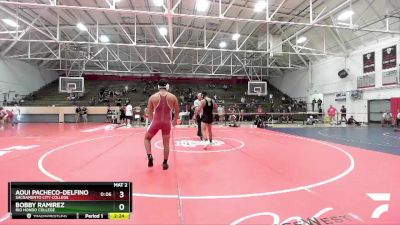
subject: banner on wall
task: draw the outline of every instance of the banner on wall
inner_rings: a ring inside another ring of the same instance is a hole
[[[369,73],[371,74],[367,74],[360,76],[357,77],[357,88],[362,88],[375,87],[375,73]]]
[[[364,74],[367,73],[375,72],[375,52],[369,52],[371,53],[364,54],[363,57],[363,72]]]
[[[393,69],[395,70],[391,70],[383,71],[382,74],[382,85],[390,85],[397,84],[398,82],[398,73],[397,69]]]
[[[382,49],[382,70],[386,70],[396,68],[397,64],[397,62],[396,45]]]

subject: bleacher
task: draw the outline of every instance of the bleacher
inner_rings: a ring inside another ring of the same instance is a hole
[[[156,85],[154,82],[134,81],[104,80],[85,80],[85,92],[82,96],[75,100],[68,100],[69,93],[59,93],[58,88],[58,81],[56,80],[35,92],[34,97],[26,98],[22,105],[25,106],[71,106],[75,105],[98,106],[104,106],[108,105],[115,106],[118,97],[112,96],[109,97],[109,102],[99,102],[101,87],[106,90],[121,91],[128,85],[128,91],[126,95],[120,96],[123,105],[127,98],[134,106],[137,105],[145,106],[148,98],[152,93],[156,92]],[[270,107],[269,102],[269,96],[251,96],[245,95],[247,88],[247,84],[224,84],[189,82],[191,83],[179,83],[171,85],[171,92],[175,94],[180,101],[180,95],[185,95],[185,102],[180,102],[182,107],[193,101],[189,99],[189,89],[192,91],[194,99],[198,92],[206,91],[210,97],[217,95],[217,100],[227,107],[234,104],[239,105],[242,96],[246,97],[246,103],[250,102],[254,100],[257,106],[261,105],[265,112],[269,111]],[[275,111],[279,110],[278,108],[282,103],[282,95],[289,99],[286,95],[273,86],[268,83],[268,94],[273,94],[273,99]],[[255,112],[256,108],[250,110],[246,108],[246,112]],[[228,89],[224,90],[224,85],[228,85]],[[90,102],[93,98],[96,102]],[[136,88],[136,92],[131,91]],[[146,93],[143,92],[146,87]]]

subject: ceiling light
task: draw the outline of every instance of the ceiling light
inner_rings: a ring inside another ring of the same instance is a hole
[[[159,30],[160,34],[164,36],[166,36],[168,33],[168,31],[166,27],[160,27]]]
[[[3,22],[7,25],[13,27],[18,27],[18,25],[14,20],[8,19],[2,19]]]
[[[340,14],[339,15],[337,19],[340,21],[344,21],[349,19],[354,13],[352,10],[349,10],[345,11]]]
[[[153,0],[154,4],[157,6],[163,6],[164,4],[164,0]]]
[[[82,23],[78,23],[76,26],[82,31],[87,31],[87,27]]]
[[[103,35],[100,36],[100,41],[103,42],[108,42],[111,40],[107,37],[109,36]]]
[[[232,40],[233,40],[237,41],[240,37],[240,34],[238,33],[236,33],[232,35]]]
[[[298,38],[296,42],[299,44],[303,43],[307,41],[307,38],[303,36],[299,38]]]
[[[227,43],[225,41],[221,41],[219,44],[219,47],[222,48],[226,48],[227,47]]]
[[[254,9],[255,12],[260,12],[264,10],[266,8],[267,4],[264,0],[261,0],[257,2]]]
[[[201,12],[207,11],[209,7],[210,3],[209,1],[205,0],[197,0],[196,5],[196,9]]]

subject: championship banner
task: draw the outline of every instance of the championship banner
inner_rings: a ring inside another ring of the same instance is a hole
[[[395,68],[397,65],[396,59],[397,59],[396,49],[396,45],[389,47],[383,49],[382,52],[382,70],[386,70],[388,69]]]
[[[390,85],[398,83],[397,59],[397,53],[396,55],[397,46],[396,45],[382,49],[382,85]]]
[[[375,72],[375,52],[369,52],[371,53],[364,54],[363,57],[363,72],[364,74],[367,73]]]
[[[390,70],[384,71],[382,73],[382,85],[390,85],[397,84],[399,79],[398,76],[398,70],[396,69],[392,70]]]
[[[362,76],[358,76],[357,79],[357,88],[362,88],[375,87],[375,73],[371,73]]]

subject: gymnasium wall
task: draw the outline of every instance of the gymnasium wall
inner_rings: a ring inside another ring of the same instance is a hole
[[[12,99],[15,93],[21,95],[25,95],[37,90],[58,78],[58,74],[54,71],[50,71],[42,70],[37,67],[27,63],[12,59],[0,58],[0,101],[4,101],[2,93],[8,93],[11,91],[9,98]]]
[[[310,102],[310,96],[314,94],[323,94],[325,109],[330,105],[334,105],[338,110],[341,105],[345,105],[348,110],[348,114],[354,114],[356,119],[362,121],[367,122],[368,118],[367,114],[368,110],[367,101],[374,99],[389,99],[393,97],[400,97],[400,85],[382,86],[382,48],[388,47],[393,45],[397,45],[397,62],[399,65],[399,37],[395,38],[389,38],[373,42],[366,46],[350,53],[347,58],[339,57],[330,57],[320,61],[312,62],[311,70],[299,70],[286,73],[280,77],[270,79],[270,82],[282,91],[292,97],[302,97],[307,99],[307,102]],[[375,51],[375,87],[359,89],[363,91],[363,99],[355,100],[350,97],[350,91],[357,90],[357,77],[363,73],[363,54]],[[347,97],[345,101],[335,101],[335,94],[343,91],[347,92]],[[349,76],[343,79],[339,78],[338,71],[346,67],[350,70]]]
[[[36,122],[43,123],[68,123],[75,122],[75,107],[67,107],[69,106],[61,107],[25,107],[21,106],[20,108],[21,116],[19,122],[24,123],[38,123]],[[105,122],[106,118],[107,111],[107,107],[101,106],[97,107],[87,107],[88,113],[88,122],[96,122],[101,123]],[[111,107],[112,110],[119,110],[119,107]],[[6,109],[11,110],[14,108],[12,107],[5,107]]]

